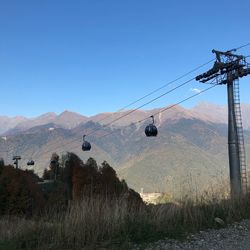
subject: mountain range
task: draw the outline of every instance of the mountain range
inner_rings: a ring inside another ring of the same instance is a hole
[[[12,117],[0,116],[0,135],[11,135],[23,132],[33,127],[53,123],[57,127],[68,129],[72,129],[83,123],[89,121],[98,122],[102,124],[108,123],[131,111],[126,111],[110,113],[102,113],[89,117],[73,112],[65,111],[58,115],[52,112],[46,113],[40,116],[33,118],[28,118],[21,116]],[[178,105],[175,109],[169,109],[165,113],[158,115],[158,122],[163,122],[167,119],[173,120],[178,118],[179,116],[184,117],[190,117],[215,123],[220,123],[227,124],[227,106],[222,106],[209,103],[201,103],[190,109],[185,109]],[[126,126],[138,120],[143,119],[151,114],[160,112],[163,108],[146,111],[138,110],[132,113],[128,116],[115,122],[114,126]],[[250,129],[250,104],[242,104],[243,125],[245,129]]]
[[[71,129],[77,126],[81,123],[87,121],[87,117],[84,116],[77,113],[68,111],[65,111],[58,115],[52,112],[46,113],[42,115],[35,118],[30,119],[20,116],[16,117],[12,117],[0,116],[0,134],[5,134],[10,135],[17,134],[21,132],[23,132],[33,127],[38,126],[45,125],[51,123],[58,127],[66,128],[67,129]]]
[[[163,113],[159,113],[164,108],[144,111],[138,110],[111,125],[103,126],[131,111],[126,111],[114,113],[104,113],[89,117],[67,111],[59,115],[48,113],[33,119],[29,119],[22,117],[16,117],[12,118],[0,117],[0,125],[2,136],[0,140],[0,152],[5,161],[11,163],[13,155],[21,155],[20,167],[26,168],[26,162],[32,158],[35,162],[34,171],[41,175],[46,167],[48,167],[51,154],[55,151],[60,155],[69,151],[74,152],[85,161],[90,157],[94,158],[100,163],[105,160],[115,168],[120,178],[124,178],[133,189],[140,191],[142,187],[145,192],[163,191],[168,192],[180,192],[184,189],[194,188],[200,190],[219,182],[228,175],[227,138],[227,107],[206,103],[202,103],[191,109],[186,109],[180,106],[176,106],[167,110]],[[245,132],[245,141],[247,156],[247,164],[250,165],[250,119],[250,105],[245,104],[241,106]],[[146,138],[144,132],[144,127],[152,121],[146,118],[155,113],[159,114],[154,117],[159,132],[157,138]],[[92,149],[89,153],[81,151],[82,135],[91,133],[95,132],[86,138],[92,145]],[[146,119],[140,123],[135,123],[135,121]]]

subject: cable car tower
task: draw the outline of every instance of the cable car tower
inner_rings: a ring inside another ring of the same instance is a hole
[[[212,51],[216,56],[216,60],[212,68],[206,72],[196,77],[196,80],[205,83],[210,80],[215,79],[217,84],[222,85],[227,85],[228,107],[228,149],[229,159],[230,177],[231,195],[235,197],[247,192],[247,184],[246,161],[244,141],[242,121],[241,114],[240,101],[239,82],[239,78],[246,76],[250,74],[250,65],[246,61],[245,56],[233,54],[236,50],[236,49],[224,52],[213,50]]]
[[[21,160],[21,156],[13,156],[14,165],[16,165],[16,169],[18,169],[19,168],[18,161]]]

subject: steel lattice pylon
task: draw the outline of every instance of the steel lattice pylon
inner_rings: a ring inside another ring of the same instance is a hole
[[[244,137],[242,119],[240,102],[240,98],[239,81],[237,78],[233,83],[233,90],[234,96],[233,94],[234,100],[234,111],[236,119],[237,139],[238,148],[241,174],[241,187],[243,192],[246,193],[248,188],[247,183],[247,174],[246,157],[245,150]]]
[[[234,50],[224,52],[213,50],[212,52],[216,54],[216,60],[212,68],[206,72],[196,77],[196,80],[205,83],[210,80],[215,79],[217,84],[227,84],[228,106],[228,144],[229,162],[230,174],[231,196],[238,196],[243,193],[247,192],[247,180],[246,161],[242,120],[240,102],[239,78],[246,76],[250,73],[250,68],[249,64],[247,64],[245,56],[233,54]]]

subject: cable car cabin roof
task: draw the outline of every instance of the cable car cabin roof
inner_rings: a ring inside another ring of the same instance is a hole
[[[91,147],[91,145],[88,141],[84,141],[82,145],[82,150],[85,151],[90,151]]]
[[[157,127],[153,124],[148,124],[150,125],[147,125],[145,129],[145,133],[147,137],[153,137],[157,136],[158,132],[158,131]]]

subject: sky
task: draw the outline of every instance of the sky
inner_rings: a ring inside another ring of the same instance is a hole
[[[241,0],[239,4],[234,1],[222,0],[211,0],[207,1],[193,0],[186,1],[174,0],[70,0],[0,0],[0,88],[1,92],[0,105],[0,115],[34,117],[50,111],[58,113],[68,110],[89,116],[102,112],[114,112],[143,96],[173,80],[213,58],[212,49],[228,50],[250,42],[249,16],[250,4],[249,0]],[[161,107],[178,102],[200,90],[209,86],[193,81],[188,84],[144,107],[146,109]],[[226,105],[226,86],[218,86],[211,90],[182,104],[188,109],[200,102],[209,102]],[[129,108],[133,109],[166,92],[180,84],[209,69],[212,63],[137,103]],[[250,91],[250,75],[241,81],[241,102],[250,103],[249,95]],[[250,55],[250,46],[238,50],[239,54]]]

